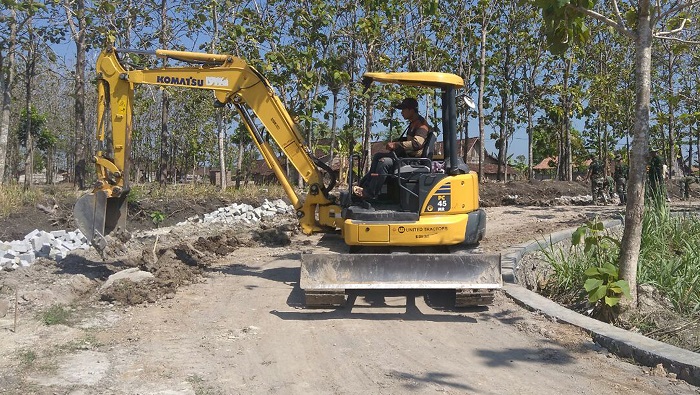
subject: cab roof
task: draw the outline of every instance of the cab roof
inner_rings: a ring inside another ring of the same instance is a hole
[[[395,72],[391,73],[381,72],[368,72],[363,74],[363,84],[368,87],[372,82],[389,83],[424,87],[443,88],[451,87],[456,88],[460,88],[464,87],[464,82],[462,78],[457,75],[449,73],[433,72]]]

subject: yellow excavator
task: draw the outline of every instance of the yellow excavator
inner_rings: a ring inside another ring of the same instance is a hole
[[[364,73],[363,82],[367,88],[373,83],[387,83],[434,88],[441,92],[444,155],[433,155],[437,132],[431,131],[421,158],[395,158],[397,164],[378,199],[370,203],[354,199],[351,193],[352,179],[348,188],[335,195],[335,176],[330,167],[312,154],[293,120],[267,80],[244,60],[231,55],[162,50],[150,51],[118,49],[110,46],[101,53],[96,64],[98,89],[97,128],[98,150],[94,158],[98,178],[92,191],[77,200],[74,211],[79,228],[96,248],[104,248],[107,234],[126,225],[134,93],[137,85],[172,86],[213,91],[217,106],[233,105],[261,154],[282,185],[296,211],[302,232],[308,235],[319,232],[342,235],[341,247],[326,253],[302,254],[300,285],[304,292],[307,307],[340,306],[346,303],[346,295],[367,292],[425,292],[439,290],[454,292],[455,306],[489,305],[493,300],[494,292],[502,286],[500,254],[479,253],[476,247],[485,234],[485,213],[479,206],[477,175],[467,168],[459,156],[456,135],[456,91],[463,86],[463,79],[453,74],[428,72]],[[185,65],[148,68],[126,67],[119,56],[131,53],[175,60]],[[271,141],[296,169],[305,182],[306,190],[300,197],[289,182],[272,146]]]

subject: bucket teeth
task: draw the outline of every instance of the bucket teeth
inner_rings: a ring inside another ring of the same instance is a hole
[[[103,250],[106,245],[105,236],[110,233],[118,227],[125,228],[127,213],[127,194],[125,193],[117,197],[112,197],[108,198],[106,192],[102,191],[98,191],[83,196],[78,199],[74,207],[74,216],[79,228],[89,242],[99,250]]]
[[[105,230],[105,223],[107,200],[106,194],[99,190],[98,192],[87,194],[78,199],[74,207],[74,216],[77,223],[78,227],[85,236],[89,242],[94,244],[94,240],[103,238]]]

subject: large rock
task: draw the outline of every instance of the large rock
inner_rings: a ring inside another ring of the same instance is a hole
[[[129,268],[113,274],[109,277],[101,287],[100,290],[104,290],[108,288],[114,283],[119,280],[125,279],[137,283],[155,278],[153,274],[149,272],[140,270],[137,268]]]

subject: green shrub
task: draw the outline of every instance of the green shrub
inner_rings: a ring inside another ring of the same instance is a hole
[[[149,214],[152,220],[152,221],[157,228],[164,220],[165,220],[166,216],[165,214],[159,211],[154,211]]]
[[[70,312],[67,309],[60,305],[52,305],[48,310],[44,311],[41,315],[41,319],[46,325],[50,325],[67,324],[70,316]]]
[[[562,247],[550,245],[549,249],[545,251],[545,258],[552,267],[554,273],[549,284],[549,292],[558,298],[568,299],[568,302],[582,302],[585,297],[592,306],[591,314],[607,321],[614,319],[616,313],[611,308],[617,305],[621,296],[629,293],[629,287],[626,281],[621,282],[618,278],[617,260],[620,247],[620,241],[611,235],[605,228],[603,223],[597,219],[587,222],[572,233],[571,244],[569,251],[565,251]]]
[[[608,307],[615,307],[619,302],[622,296],[630,297],[630,289],[627,280],[619,280],[619,268],[609,263],[605,263],[603,266],[599,267],[594,266],[586,270],[584,274],[587,278],[584,284],[584,288],[588,294],[588,299],[590,303],[595,304],[602,302]]]
[[[19,353],[19,357],[21,365],[26,368],[32,366],[36,360],[37,359],[37,355],[35,351],[31,350],[24,350]]]

